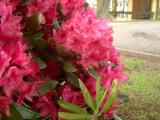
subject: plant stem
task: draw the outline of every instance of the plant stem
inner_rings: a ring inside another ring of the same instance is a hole
[[[92,120],[98,120],[98,115],[96,114],[94,114]]]

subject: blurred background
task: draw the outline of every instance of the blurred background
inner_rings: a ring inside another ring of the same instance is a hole
[[[98,15],[99,13],[101,18],[109,13],[110,17],[113,21],[129,21],[146,20],[160,20],[160,0],[88,0],[88,1],[93,8],[98,9]]]

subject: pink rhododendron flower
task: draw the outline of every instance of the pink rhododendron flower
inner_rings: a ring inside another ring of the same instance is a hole
[[[9,116],[10,114],[9,110],[9,106],[12,102],[12,99],[8,97],[5,97],[0,95],[0,113],[6,112],[4,113],[7,113],[5,114]],[[0,120],[1,118],[1,114],[0,115]]]
[[[40,119],[50,119],[55,120],[57,119],[62,120],[57,112],[70,112],[57,102],[60,98],[67,102],[78,105],[88,112],[88,108],[92,107],[86,103],[85,103],[83,94],[77,83],[76,85],[71,82],[78,82],[76,81],[69,81],[69,79],[76,80],[79,78],[84,84],[90,92],[92,98],[94,99],[97,94],[96,91],[96,80],[89,74],[88,70],[92,68],[97,71],[97,72],[101,78],[101,86],[108,91],[107,92],[103,102],[98,109],[101,110],[105,103],[109,99],[112,88],[112,84],[114,80],[118,81],[117,87],[121,85],[121,83],[127,80],[127,76],[123,73],[124,68],[119,59],[120,53],[113,47],[112,29],[109,25],[108,19],[101,20],[97,18],[96,12],[93,9],[84,7],[85,0],[28,0],[24,1],[20,0],[0,0],[0,119],[2,118],[4,113],[9,116],[11,112],[9,106],[15,103],[26,106],[24,105],[30,106],[26,109],[30,109],[40,113]],[[110,107],[108,111],[101,113],[105,119],[112,118],[113,112],[117,107],[117,100],[115,99],[114,104]],[[46,83],[46,80],[56,80],[56,83]],[[36,15],[40,15],[42,20],[39,20]],[[33,61],[32,58],[38,58]],[[46,94],[40,94],[44,92]],[[92,113],[95,113],[94,109]]]
[[[12,15],[12,8],[13,7],[9,6],[4,5],[6,4],[0,3],[0,17],[1,15],[0,24],[0,64],[1,62],[0,69],[0,87],[2,87],[2,91],[8,98],[12,98],[15,92],[18,92],[19,96],[21,99],[19,97],[19,101],[23,101],[23,97],[29,98],[28,94],[35,93],[36,89],[36,87],[35,89],[36,83],[28,83],[24,81],[24,77],[34,74],[38,71],[38,67],[25,52],[26,48],[26,44],[22,38],[22,34],[20,31],[21,28],[20,23],[21,17],[19,17]],[[5,108],[7,104],[5,104],[5,100],[3,106]]]
[[[0,38],[1,36],[6,37],[18,37],[22,36],[22,33],[20,31],[21,27],[19,23],[20,23],[21,19],[21,17],[12,15],[12,6],[7,6],[4,4],[0,2],[0,17],[1,15],[0,20]]]
[[[72,85],[70,84],[66,84],[62,87],[61,94],[62,94],[62,98],[67,102],[68,102],[79,105],[84,106],[84,102],[82,93],[80,91],[76,91]]]
[[[46,17],[45,18],[47,24],[52,24],[53,20],[56,18],[57,14],[56,8],[57,6],[58,0],[32,0],[27,6],[27,12],[26,12],[28,17],[33,15],[34,14],[38,12],[40,13],[44,13],[42,14]]]
[[[47,93],[46,95],[44,95],[34,98],[32,105],[33,108],[41,110],[40,111],[40,113],[42,117],[45,117],[49,114],[53,115],[52,116],[52,120],[56,120],[56,111],[53,101],[51,99],[53,95],[53,92],[51,92]]]
[[[27,6],[28,10],[27,14],[29,15],[27,16],[31,16],[35,13],[39,12],[43,13],[46,12],[49,8],[51,4],[50,4],[52,0],[32,0]]]
[[[104,102],[108,100],[110,93],[112,89],[112,83],[114,79],[118,80],[119,84],[122,82],[127,80],[127,78],[125,74],[124,76],[123,69],[123,65],[120,63],[119,58],[119,52],[113,47],[112,42],[112,29],[109,25],[107,19],[103,20],[101,20],[97,19],[97,17],[95,13],[92,9],[88,8],[87,10],[83,9],[78,10],[73,14],[71,15],[70,19],[65,22],[62,23],[61,28],[60,30],[54,32],[55,37],[57,42],[65,49],[79,55],[79,59],[76,63],[82,66],[87,70],[91,66],[95,68],[98,72],[101,77],[101,84],[107,91],[106,97]],[[75,99],[77,94],[74,91],[74,88],[71,87],[71,85],[65,85],[64,87],[63,85],[62,95],[64,100],[77,104],[83,103],[83,101],[75,101],[78,99]],[[86,77],[81,77],[81,79],[93,97],[95,97],[96,93],[96,80],[90,76]],[[113,108],[115,109],[116,102],[114,106],[115,107],[111,107],[110,110],[105,113],[105,117],[111,117],[112,115]],[[101,66],[101,63],[105,65]],[[81,92],[79,93],[78,91],[78,94],[81,94]]]
[[[0,2],[1,2],[8,6],[12,6],[13,8],[13,10],[15,10],[17,5],[22,1],[20,0],[0,0]]]
[[[111,37],[112,30],[110,26],[108,24],[108,20],[104,20],[102,21],[97,19],[96,16],[95,12],[91,9],[87,9],[86,11],[83,9],[79,10],[81,11],[76,11],[76,13],[67,21],[63,23],[62,24],[62,29],[58,30],[60,31],[55,32],[56,41],[60,44],[66,49],[76,53],[80,55],[82,57],[81,58],[78,63],[82,65],[87,69],[89,65],[97,65],[99,61],[100,62],[105,61],[110,59],[113,51],[114,51],[112,44],[112,35]]]
[[[65,15],[70,14],[83,7],[84,5],[85,0],[60,0],[61,6],[62,6],[62,10]]]

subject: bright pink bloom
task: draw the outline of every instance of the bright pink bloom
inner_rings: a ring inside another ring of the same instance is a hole
[[[127,78],[123,73],[123,65],[120,63],[119,58],[119,52],[113,47],[112,40],[112,28],[109,26],[107,18],[106,20],[101,20],[97,19],[96,13],[91,9],[89,7],[86,11],[85,9],[78,10],[73,14],[72,15],[70,19],[65,22],[62,23],[61,28],[61,29],[55,32],[54,30],[54,33],[56,40],[61,46],[67,50],[72,52],[75,53],[81,57],[77,63],[82,66],[87,70],[90,66],[94,67],[98,72],[100,75],[102,79],[101,81],[101,85],[108,91],[106,95],[106,99],[104,100],[107,100],[110,95],[110,93],[112,89],[112,83],[114,79],[118,80],[119,84],[124,81],[128,79]],[[81,92],[75,92],[73,87],[70,85],[66,84],[63,89],[62,91],[62,95],[63,99],[69,102],[77,104],[83,103],[83,101],[79,101],[80,97],[77,102],[77,94],[81,94]],[[81,77],[81,79],[84,83],[93,97],[96,95],[96,80],[94,79],[90,76],[86,77]],[[109,117],[112,113],[113,107],[111,107],[110,111],[109,111],[104,115]],[[99,64],[104,63],[103,67]]]
[[[2,89],[0,92],[4,92],[2,93],[7,97],[12,99],[13,96],[16,91],[19,95],[18,102],[22,101],[24,97],[29,100],[31,100],[30,94],[36,93],[36,89],[35,86],[39,83],[33,82],[27,82],[23,79],[29,75],[33,75],[39,70],[38,65],[34,63],[31,59],[25,52],[26,48],[26,44],[23,39],[22,37],[22,33],[20,31],[21,28],[20,23],[21,17],[16,16],[12,15],[12,8],[13,7],[9,6],[4,5],[6,4],[0,3],[0,17],[1,15],[0,22],[0,86]],[[2,103],[2,107],[5,107],[5,100],[3,105]]]
[[[62,88],[61,94],[62,92],[62,98],[67,102],[68,102],[79,105],[83,106],[84,105],[84,101],[82,93],[80,91],[76,91],[74,87],[70,84],[65,84]]]
[[[79,9],[83,7],[84,5],[85,0],[60,0],[61,6],[62,6],[62,10],[65,15],[70,14],[77,11]]]
[[[108,20],[104,20],[102,21],[97,19],[96,14],[93,10],[88,8],[87,10],[83,9],[79,10],[81,11],[76,11],[76,13],[67,21],[63,23],[62,24],[62,29],[56,32],[55,33],[56,41],[60,44],[67,50],[69,50],[81,56],[81,58],[78,63],[82,65],[84,68],[88,69],[89,65],[97,65],[99,62],[106,61],[110,60],[112,56],[111,56],[114,51],[112,44],[112,35],[111,37],[112,30],[110,26],[108,24]]]
[[[62,110],[56,103],[58,99],[63,99],[68,102],[78,105],[82,107],[86,107],[82,93],[82,91],[66,81],[67,74],[63,69],[63,62],[70,60],[76,65],[77,69],[76,75],[79,76],[93,97],[94,98],[96,94],[96,80],[87,74],[87,70],[92,67],[98,72],[101,77],[101,84],[103,88],[107,89],[107,93],[104,102],[101,106],[108,100],[112,87],[113,80],[118,79],[119,85],[127,79],[126,75],[123,74],[124,67],[119,60],[119,52],[113,47],[112,28],[109,26],[108,19],[102,20],[98,19],[95,11],[90,8],[84,8],[84,4],[85,0],[32,0],[23,6],[17,6],[22,0],[0,0],[0,116],[4,111],[9,116],[9,105],[15,102],[14,95],[15,97],[15,92],[18,98],[16,99],[19,104],[23,102],[24,98],[32,108],[40,112],[42,118],[51,114],[52,120],[56,120],[56,109]],[[44,20],[39,31],[30,32],[27,26],[26,19],[36,13],[40,13],[43,14]],[[44,85],[46,79],[54,79],[58,81],[56,88],[44,95],[40,95],[37,86]],[[36,36],[33,42],[33,48],[27,49],[27,44],[23,37],[23,32],[29,34]],[[40,57],[46,64],[46,68],[41,70],[35,62],[33,62],[31,54]],[[65,52],[73,53],[73,57],[60,55],[56,48],[57,43],[64,48]],[[113,111],[117,106],[116,100],[114,104],[104,115],[106,119],[112,117]],[[56,18],[57,19],[61,28],[52,32],[53,26],[53,22]],[[42,39],[37,37],[42,37],[50,46],[44,45],[34,41],[35,40]],[[49,57],[45,58],[44,54],[49,51]],[[43,37],[36,34],[36,33],[44,33]],[[63,15],[59,14],[60,7]],[[56,41],[52,44],[50,40],[54,40]],[[38,49],[37,46],[41,46]],[[58,92],[55,95],[54,92]]]
[[[7,6],[4,4],[0,2],[0,17],[1,15],[0,20],[0,38],[1,36],[8,37],[18,37],[22,36],[22,33],[20,31],[21,27],[19,23],[20,23],[21,19],[21,17],[12,15],[12,6]]]
[[[27,14],[29,15],[27,16],[32,16],[34,13],[39,12],[43,13],[47,11],[49,8],[51,4],[50,4],[52,0],[33,0],[30,2],[31,3],[27,5],[28,10]]]
[[[36,109],[40,110],[40,113],[42,117],[45,117],[49,114],[51,114],[52,118],[52,120],[56,120],[56,110],[54,104],[52,100],[53,94],[53,92],[50,92],[45,95],[40,96],[35,98],[33,101],[32,107]]]
[[[12,99],[7,97],[1,96],[0,94],[0,113],[1,113],[5,112],[7,116],[8,115],[9,117],[10,113],[9,110],[9,106],[12,102]]]
[[[20,0],[0,0],[0,2],[1,2],[8,6],[12,6],[13,8],[13,10],[15,10],[17,5],[22,1]]]
[[[30,2],[31,3],[27,5],[27,12],[26,12],[28,17],[33,15],[33,14],[38,12],[42,13],[45,17],[46,23],[48,24],[52,24],[53,20],[56,18],[57,14],[56,8],[57,6],[58,0],[33,0]]]

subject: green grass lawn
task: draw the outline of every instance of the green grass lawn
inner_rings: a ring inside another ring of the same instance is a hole
[[[118,113],[122,118],[124,120],[160,120],[160,64],[156,64],[145,61],[140,59],[134,58],[123,58],[122,60],[126,67],[126,72],[129,76],[129,80],[128,83],[124,84],[122,88],[122,91],[126,92],[129,97],[129,102],[125,104],[121,107],[118,109]]]

